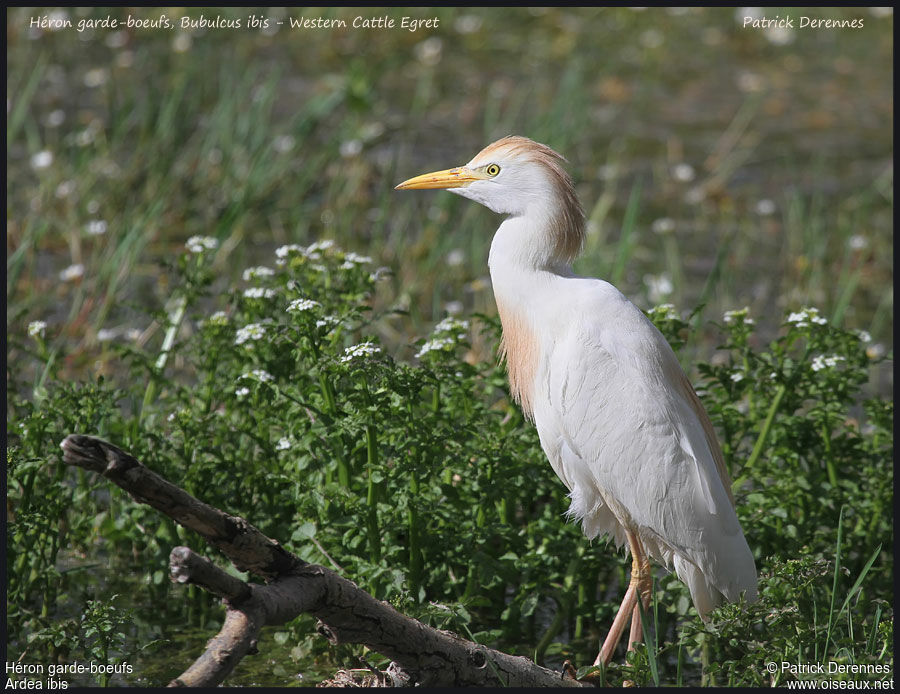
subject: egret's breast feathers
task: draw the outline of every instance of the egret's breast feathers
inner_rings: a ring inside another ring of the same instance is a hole
[[[502,337],[500,345],[500,357],[506,359],[509,384],[512,396],[520,405],[527,417],[533,417],[533,402],[535,378],[538,366],[540,347],[538,340],[523,314],[508,307],[498,299],[497,306],[502,326]]]

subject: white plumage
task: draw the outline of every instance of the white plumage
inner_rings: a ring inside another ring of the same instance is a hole
[[[672,570],[688,585],[696,608],[703,619],[721,600],[756,599],[757,583],[755,564],[734,510],[728,474],[711,423],[669,345],[649,319],[617,289],[605,281],[574,276],[571,263],[584,241],[584,215],[570,178],[561,165],[562,157],[548,147],[521,137],[507,137],[489,145],[464,166],[415,177],[397,188],[445,188],[507,215],[495,234],[489,256],[490,275],[503,329],[503,342],[512,393],[537,428],[543,450],[572,498],[569,513],[580,520],[589,539],[607,534],[620,546],[628,542],[633,556],[632,583],[598,660],[607,663],[629,616],[633,612],[631,641],[641,638],[637,595],[648,600],[650,576],[645,554]]]

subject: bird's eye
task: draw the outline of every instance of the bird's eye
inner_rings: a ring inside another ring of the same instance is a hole
[[[485,171],[488,176],[494,177],[498,175],[500,171],[500,167],[496,164],[492,164],[486,167]]]

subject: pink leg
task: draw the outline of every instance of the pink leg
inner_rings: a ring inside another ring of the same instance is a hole
[[[632,612],[636,605],[637,595],[636,586],[630,583],[625,596],[608,634],[594,663],[595,666],[600,664],[607,665],[611,659],[613,653],[620,639],[622,633]]]
[[[633,643],[642,641],[642,629],[639,606],[637,601],[639,596],[646,611],[649,603],[652,580],[649,562],[637,537],[631,530],[625,530],[632,556],[632,569],[628,589],[608,634],[593,665],[607,665],[610,661],[627,623],[631,618],[631,628],[629,638],[629,650],[633,649]]]
[[[640,609],[636,599],[632,614],[631,627],[628,644],[628,650],[630,651],[634,649],[634,644],[642,641],[642,626]]]

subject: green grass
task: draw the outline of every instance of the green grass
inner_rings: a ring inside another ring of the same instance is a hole
[[[262,256],[281,243],[331,237],[379,259],[396,273],[394,289],[407,296],[411,314],[383,333],[416,334],[451,301],[462,300],[468,310],[489,310],[492,298],[482,278],[494,217],[447,195],[414,196],[393,191],[393,183],[421,170],[464,161],[491,139],[515,131],[546,141],[568,156],[595,229],[578,271],[613,278],[630,295],[649,306],[643,277],[668,272],[679,308],[706,303],[707,318],[746,303],[759,315],[777,315],[789,307],[810,303],[891,346],[891,196],[888,162],[890,154],[890,90],[875,88],[881,52],[890,50],[889,20],[870,20],[872,35],[849,35],[842,44],[843,72],[828,71],[816,36],[800,34],[792,51],[802,56],[787,85],[773,84],[785,58],[761,36],[732,30],[732,11],[703,10],[666,17],[664,45],[643,50],[646,69],[637,70],[632,45],[658,26],[660,11],[438,11],[447,28],[465,14],[481,24],[472,34],[439,33],[438,63],[415,59],[424,35],[349,32],[338,47],[326,31],[305,35],[207,32],[179,54],[170,35],[149,33],[109,48],[102,33],[85,42],[59,31],[28,40],[22,27],[28,10],[10,14],[10,206],[8,284],[13,329],[46,317],[78,328],[64,338],[90,350],[100,329],[133,323],[122,299],[162,304],[166,294],[157,263],[193,233],[228,239],[218,261],[222,275],[235,277],[234,253]],[[54,283],[56,272],[79,261],[87,270],[78,288]],[[762,81],[762,92],[743,92],[735,75],[749,69]],[[801,121],[825,112],[840,120],[813,134]],[[52,167],[35,172],[28,157],[45,148],[55,154]],[[86,238],[83,227],[96,217],[108,223],[106,236]],[[721,43],[696,44],[698,30],[726,31]],[[86,73],[105,68],[107,80],[90,89],[81,85]],[[661,216],[674,220],[674,233],[657,236],[650,227]],[[865,126],[839,106],[851,101],[870,114]],[[685,41],[699,55],[660,61]],[[462,260],[445,283],[447,253],[461,249]],[[519,65],[516,36],[529,36],[529,56]],[[761,217],[753,209],[762,198],[774,202],[775,214]],[[674,168],[691,163],[694,180],[673,179]],[[847,240],[862,235],[868,247],[849,253]],[[341,157],[341,144],[359,142],[360,154]],[[596,175],[604,162],[618,169],[612,179]],[[60,126],[44,125],[55,110],[66,114]],[[75,189],[62,199],[55,192],[67,180]],[[465,51],[451,50],[448,36],[457,36]],[[698,86],[689,95],[678,90],[690,79]],[[740,52],[753,48],[758,56],[749,63]],[[474,83],[468,92],[459,92],[460,79]],[[718,247],[727,239],[732,248],[720,257]],[[543,67],[522,80],[527,65]],[[629,202],[640,185],[641,200]]]
[[[199,590],[172,592],[165,575],[169,548],[192,539],[172,523],[56,463],[58,441],[73,430],[110,437],[190,489],[214,493],[208,500],[247,517],[315,562],[336,561],[350,578],[425,619],[553,664],[567,657],[586,665],[612,614],[626,562],[560,520],[566,502],[530,428],[505,399],[486,264],[495,215],[443,192],[414,195],[392,189],[408,176],[465,162],[490,140],[515,132],[546,142],[567,156],[589,219],[589,238],[575,271],[612,280],[644,309],[669,300],[678,315],[654,311],[711,411],[732,470],[744,525],[763,577],[762,602],[747,611],[728,607],[708,629],[691,617],[679,582],[660,577],[652,647],[607,672],[612,682],[758,684],[764,654],[889,662],[891,617],[891,437],[893,276],[892,19],[863,10],[828,10],[836,16],[865,16],[864,32],[799,32],[784,47],[739,26],[732,10],[435,8],[442,29],[434,32],[207,32],[185,41],[178,31],[80,36],[72,31],[28,33],[27,18],[50,11],[17,8],[8,13],[7,287],[11,649],[61,661],[102,652],[124,658],[149,639],[179,639],[162,622],[212,629],[219,611]],[[240,296],[245,268],[273,264],[276,247],[323,239],[372,258],[392,274],[375,284],[340,273],[302,276],[307,291],[353,325],[325,346],[277,341],[250,358],[233,345],[234,328],[201,323],[219,309],[244,322],[280,314]],[[325,651],[302,621],[272,635],[281,662],[320,674],[354,656],[353,649]],[[453,301],[467,319],[485,314],[459,351],[421,369],[413,354]],[[344,347],[365,338],[380,344],[384,359],[370,376],[383,385],[371,391],[337,366]],[[183,666],[183,651],[162,644],[139,656],[161,682]],[[272,372],[278,388],[253,384],[254,410],[232,395],[239,375],[255,367]],[[806,332],[783,319],[804,306],[816,306],[829,325]],[[212,236],[220,245],[200,261],[182,251],[193,235]],[[278,456],[278,440],[300,436],[305,454],[291,461]],[[724,312],[745,306],[756,325],[722,324]],[[645,277],[670,277],[672,294],[653,298]],[[809,370],[813,357],[844,355],[836,369]],[[63,282],[58,274],[73,263],[85,266],[82,278]],[[248,683],[263,677],[248,661],[236,680]],[[36,320],[48,323],[42,339],[26,334]],[[333,428],[317,429],[308,412],[318,412]],[[730,642],[750,638],[754,646],[742,655]],[[92,219],[107,223],[101,236],[86,232]],[[339,17],[350,11],[332,8],[305,14]],[[85,8],[69,16],[128,13]],[[33,156],[52,152],[51,165],[37,168]],[[163,618],[151,607],[174,597]],[[252,494],[235,486],[244,474]]]

